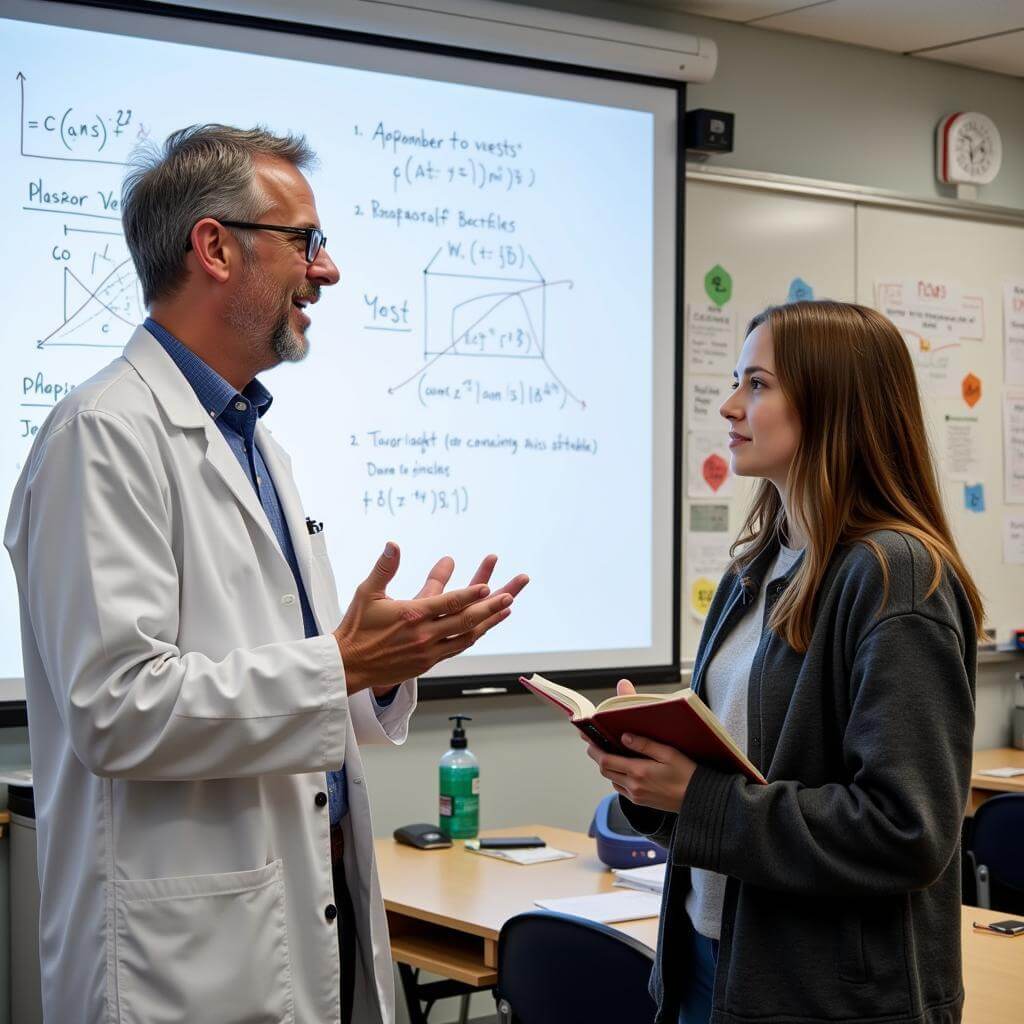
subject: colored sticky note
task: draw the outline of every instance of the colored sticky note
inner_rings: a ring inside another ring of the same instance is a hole
[[[980,483],[973,485],[964,484],[964,505],[967,510],[973,512],[980,513],[985,511],[985,506],[984,485]]]
[[[728,302],[732,293],[732,282],[731,275],[720,265],[716,264],[705,276],[704,283],[706,293],[713,303],[720,308]]]
[[[787,302],[791,303],[801,301],[810,301],[814,299],[814,292],[812,286],[800,277],[795,277],[790,284],[788,293]]]
[[[717,586],[715,581],[705,576],[700,576],[691,584],[690,603],[692,612],[701,619],[705,618],[710,607]]]
[[[713,453],[704,460],[702,467],[702,474],[705,481],[713,492],[717,492],[728,477],[728,464],[718,453]]]
[[[963,378],[962,385],[962,396],[965,403],[972,409],[982,397],[982,382],[974,373],[969,373]]]

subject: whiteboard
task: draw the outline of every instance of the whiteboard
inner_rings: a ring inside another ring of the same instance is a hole
[[[58,399],[115,357],[145,313],[119,222],[119,185],[132,147],[190,123],[213,122],[305,132],[320,161],[310,180],[340,281],[313,310],[309,359],[262,375],[275,400],[265,423],[290,452],[307,515],[323,522],[343,604],[391,538],[403,551],[394,596],[415,594],[437,557],[454,555],[461,585],[488,551],[501,556],[495,583],[525,570],[533,580],[508,621],[465,655],[436,669],[434,677],[568,670],[653,670],[676,662],[678,642],[674,598],[675,467],[677,115],[680,87],[654,85],[259,29],[23,1],[6,5],[0,24],[0,62],[9,83],[0,95],[0,184],[11,199],[0,276],[13,302],[1,330],[6,368],[0,448],[0,496],[9,496],[35,433]],[[6,557],[0,565],[0,677],[21,674],[14,579]]]
[[[704,275],[716,265],[726,269],[732,277],[732,296],[723,308],[734,310],[736,352],[749,317],[767,305],[786,301],[797,278],[811,288],[814,298],[831,298],[876,306],[876,284],[923,279],[953,285],[981,303],[982,340],[959,343],[955,395],[947,398],[922,385],[922,401],[947,513],[959,548],[984,597],[988,622],[1002,642],[1024,622],[1024,566],[1003,564],[1003,514],[1024,508],[1004,502],[1003,394],[1004,334],[1002,291],[1006,279],[1024,277],[1024,227],[886,207],[847,199],[731,183],[696,180],[687,186],[686,301],[707,303]],[[738,532],[752,487],[747,480],[735,480],[735,493],[728,497],[687,498],[684,502],[683,545],[683,657],[695,656],[702,620],[690,611],[686,593],[688,548],[702,539],[690,531],[694,506],[727,506],[729,536]],[[969,511],[965,504],[964,481],[951,479],[945,451],[947,417],[975,419],[981,461],[968,484],[984,487],[985,512]],[[981,397],[968,407],[959,384],[971,372],[981,381]],[[684,405],[684,430],[693,430],[689,403]]]
[[[1024,565],[1006,565],[1003,561],[1003,516],[1015,511],[1024,518],[1024,505],[1007,503],[1004,487],[1003,400],[1004,390],[1004,350],[1003,283],[1009,279],[1024,280],[1024,227],[956,220],[931,214],[861,207],[857,212],[858,240],[858,300],[872,305],[876,283],[905,279],[951,284],[981,301],[981,341],[967,340],[950,349],[955,358],[951,378],[957,393],[953,398],[929,393],[924,396],[927,427],[943,490],[944,502],[959,549],[982,594],[988,625],[996,629],[998,642],[1006,641],[1010,630],[1024,626]],[[980,464],[967,480],[953,480],[945,455],[947,415],[960,423],[976,419]],[[965,485],[983,485],[986,511],[969,511],[965,503]],[[981,382],[981,397],[970,406],[962,397],[962,380],[971,373]]]
[[[815,297],[852,301],[855,293],[855,224],[852,204],[784,194],[747,190],[723,184],[693,181],[687,185],[687,216],[685,290],[688,304],[708,304],[704,277],[713,267],[721,266],[732,278],[732,297],[723,307],[734,314],[734,359],[749,318],[769,305],[785,302],[794,279],[799,278],[812,286]],[[728,506],[729,537],[737,535],[753,484],[738,477],[733,497],[684,498],[683,566],[688,559],[687,544],[694,536],[689,529],[694,505]],[[687,571],[683,572],[683,658],[692,659],[696,653],[702,621],[691,612],[687,592]],[[688,402],[684,404],[684,429],[689,432],[695,428]],[[727,433],[725,421],[716,415],[715,429]],[[724,388],[731,378],[731,367],[727,378],[719,379]]]

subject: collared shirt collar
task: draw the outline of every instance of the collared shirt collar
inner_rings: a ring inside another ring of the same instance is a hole
[[[151,318],[147,318],[144,325],[167,352],[195,392],[204,409],[216,420],[222,420],[232,429],[241,434],[252,433],[245,428],[248,420],[254,427],[255,419],[264,415],[272,403],[272,394],[254,377],[240,393],[197,355],[160,324]],[[255,411],[255,416],[251,416],[250,405]],[[236,407],[242,404],[246,407],[242,409]]]

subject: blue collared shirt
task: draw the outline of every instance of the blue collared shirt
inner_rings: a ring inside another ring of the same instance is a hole
[[[147,318],[144,327],[155,337],[177,366],[195,392],[203,407],[211,416],[254,487],[294,578],[300,600],[306,638],[320,635],[301,576],[292,540],[282,510],[274,482],[254,439],[256,422],[270,407],[273,397],[257,379],[250,381],[240,393],[192,351],[152,318]],[[337,825],[349,810],[344,765],[338,770],[327,773],[330,824]]]

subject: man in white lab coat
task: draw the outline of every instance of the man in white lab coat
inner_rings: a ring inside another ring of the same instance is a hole
[[[271,1022],[389,1024],[395,1013],[386,921],[376,873],[359,742],[403,742],[415,701],[415,675],[467,647],[505,617],[526,577],[488,593],[494,558],[486,558],[468,587],[445,592],[453,564],[442,558],[414,600],[392,600],[384,593],[400,557],[390,542],[342,616],[320,525],[306,519],[286,455],[259,420],[271,401],[255,374],[307,352],[308,307],[340,276],[324,245],[312,191],[301,171],[313,157],[302,139],[207,125],[179,131],[128,175],[123,200],[124,229],[151,315],[117,359],[58,405],[38,434],[15,491],[5,536],[18,581],[36,803],[41,894],[40,939],[44,1016],[48,1024],[211,1024]]]

